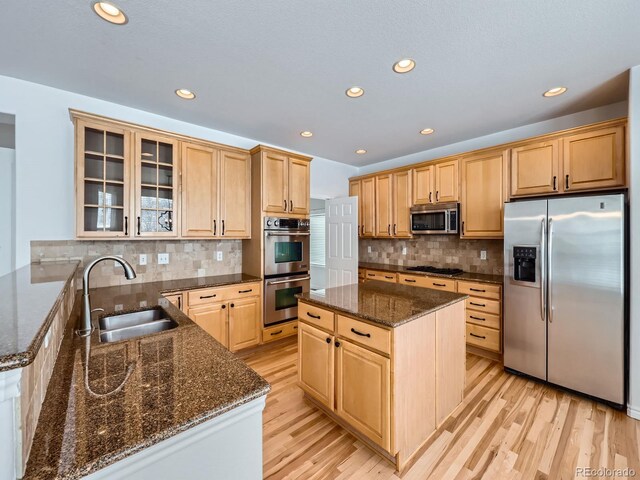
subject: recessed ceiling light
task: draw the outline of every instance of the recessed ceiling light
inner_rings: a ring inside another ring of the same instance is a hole
[[[359,149],[354,152],[357,154],[362,155],[367,153],[367,150],[363,149]]]
[[[121,25],[125,24],[129,21],[126,16],[120,8],[110,2],[100,1],[102,2],[95,2],[93,5],[94,12],[103,19],[109,22],[117,25]]]
[[[364,94],[364,90],[361,87],[355,86],[352,87],[346,90],[346,95],[352,98],[356,98],[361,96]]]
[[[196,95],[191,91],[187,89],[177,89],[175,92],[177,96],[181,98],[190,100],[195,98]]]
[[[560,95],[566,92],[567,91],[567,87],[555,87],[550,89],[543,93],[544,98],[545,97],[552,97]]]
[[[393,65],[393,70],[397,73],[407,73],[414,69],[416,64],[414,60],[409,58],[405,58],[400,60]]]
[[[301,136],[306,138],[314,136],[312,135],[314,134],[310,131],[303,131],[299,133]]]
[[[420,131],[421,136],[422,135],[429,135],[433,133],[434,133],[434,129],[430,128],[426,128]]]

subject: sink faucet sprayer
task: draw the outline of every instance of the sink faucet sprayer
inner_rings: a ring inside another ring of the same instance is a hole
[[[131,280],[136,278],[136,274],[132,266],[124,259],[116,256],[106,255],[107,256],[102,256],[92,261],[85,267],[83,275],[83,300],[81,320],[81,327],[75,332],[82,337],[87,337],[92,333],[93,329],[91,318],[92,310],[91,310],[89,290],[89,275],[94,266],[101,261],[110,260],[114,261],[120,264],[124,269],[126,279]]]

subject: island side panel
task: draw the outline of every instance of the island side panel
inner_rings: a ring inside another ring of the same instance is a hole
[[[436,312],[436,424],[438,428],[463,400],[466,370],[466,341],[465,318],[465,301],[460,301]]]
[[[400,470],[436,429],[436,314],[432,313],[393,329],[392,375],[393,379],[393,442],[392,453],[396,453],[398,470]]]

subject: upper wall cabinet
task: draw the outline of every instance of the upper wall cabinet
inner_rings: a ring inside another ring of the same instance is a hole
[[[411,237],[411,232],[410,209],[412,202],[412,172],[408,170],[393,173],[393,195],[392,218],[393,219],[392,234],[395,237]]]
[[[258,146],[251,151],[254,162],[259,162],[260,168],[254,181],[260,179],[261,201],[262,211],[267,214],[284,214],[296,217],[304,217],[310,214],[310,158],[292,154],[291,153],[262,146]]]
[[[131,232],[129,202],[131,179],[130,159],[131,155],[131,135],[129,131],[102,123],[80,120],[76,120],[76,235],[81,238],[108,238],[129,237]]]
[[[392,174],[386,174],[384,175],[379,175],[375,177],[375,204],[376,220],[375,237],[392,237],[393,211],[393,205]]]
[[[452,160],[419,167],[412,169],[413,179],[413,205],[453,202],[459,201],[458,184],[458,175],[459,165],[458,160]]]
[[[551,194],[559,192],[560,162],[560,140],[554,140],[517,147],[511,150],[511,197],[541,194]]]

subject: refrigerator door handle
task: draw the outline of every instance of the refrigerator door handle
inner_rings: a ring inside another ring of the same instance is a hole
[[[553,266],[552,262],[553,246],[553,220],[551,217],[548,222],[549,227],[548,228],[548,278],[548,300],[547,298],[548,306],[548,313],[549,323],[553,323],[553,302],[552,297],[553,275]]]
[[[541,274],[540,291],[541,313],[541,318],[543,322],[546,322],[547,303],[546,294],[546,250],[545,246],[546,240],[546,218],[543,218],[541,222],[540,257],[540,266]]]

